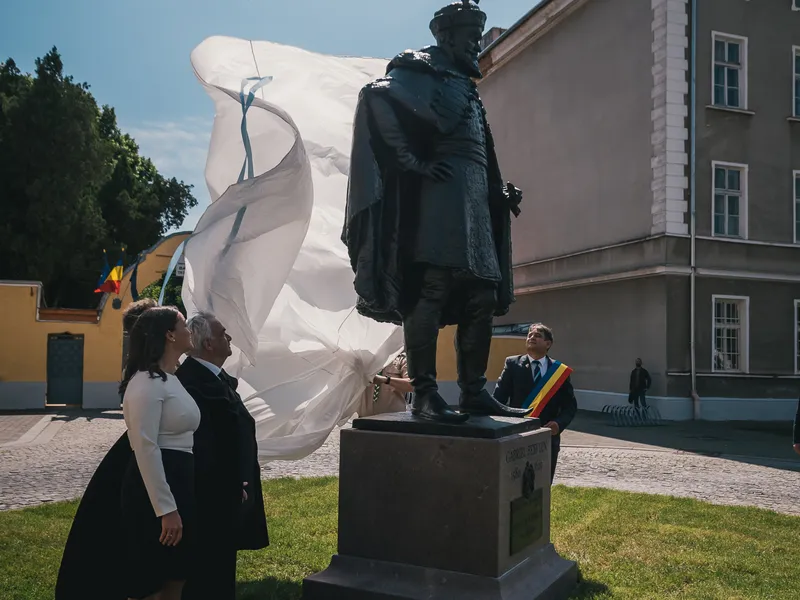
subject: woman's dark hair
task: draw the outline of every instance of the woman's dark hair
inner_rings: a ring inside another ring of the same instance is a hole
[[[165,351],[167,332],[175,329],[178,320],[179,310],[174,307],[153,307],[143,312],[137,319],[130,333],[130,341],[129,352],[125,367],[123,380],[119,387],[119,395],[123,396],[130,380],[135,374],[141,371],[147,371],[152,379],[159,375],[166,382],[166,374],[161,368],[159,363]]]

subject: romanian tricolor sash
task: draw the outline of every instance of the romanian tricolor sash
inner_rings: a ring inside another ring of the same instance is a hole
[[[531,417],[538,417],[552,398],[574,370],[559,361],[552,360],[548,370],[540,379],[526,399],[523,408],[530,408],[532,412],[528,415]]]

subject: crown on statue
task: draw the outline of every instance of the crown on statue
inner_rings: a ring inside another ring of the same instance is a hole
[[[434,36],[437,36],[439,32],[455,27],[464,26],[477,26],[483,29],[486,22],[487,16],[478,6],[479,0],[463,0],[446,6],[436,12],[430,24],[430,29]]]

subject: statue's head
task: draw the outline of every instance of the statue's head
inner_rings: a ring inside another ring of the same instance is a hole
[[[480,53],[480,41],[482,37],[486,21],[486,14],[478,8],[478,0],[463,0],[448,5],[436,12],[430,24],[430,29],[436,40],[438,46],[450,54],[455,62],[479,76],[478,57]]]

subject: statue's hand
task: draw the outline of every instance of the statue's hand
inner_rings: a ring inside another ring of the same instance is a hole
[[[509,202],[509,208],[516,218],[521,214],[521,210],[519,206],[522,200],[523,195],[522,191],[509,182],[506,185],[504,192]]]
[[[444,182],[450,180],[453,176],[453,169],[451,164],[446,161],[438,161],[430,163],[422,163],[421,166],[420,174],[433,180],[439,182]]]

